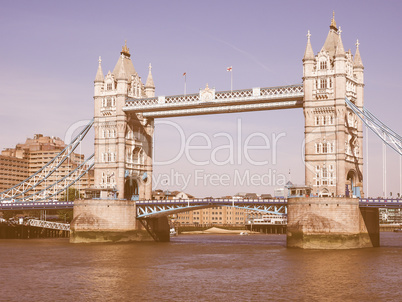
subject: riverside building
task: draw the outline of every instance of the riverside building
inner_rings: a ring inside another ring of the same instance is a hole
[[[8,148],[2,151],[0,157],[0,192],[12,187],[35,173],[50,161],[66,147],[64,141],[57,137],[44,136],[41,134],[35,134],[33,138],[27,138],[26,142],[22,144],[18,144],[13,148]],[[37,192],[45,188],[49,184],[61,179],[67,175],[84,161],[84,154],[72,153],[69,159],[64,162],[47,180],[37,186],[33,191]],[[83,177],[73,186],[84,194],[84,189],[93,185],[93,169]],[[61,196],[56,197],[61,199]]]

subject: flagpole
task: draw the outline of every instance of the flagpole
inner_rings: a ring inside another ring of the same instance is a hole
[[[233,70],[231,66],[231,93],[233,90]]]
[[[184,95],[186,95],[186,72],[182,75],[184,75],[185,82],[184,83]]]

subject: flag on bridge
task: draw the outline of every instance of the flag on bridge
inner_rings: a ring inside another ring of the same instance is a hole
[[[186,95],[186,72],[183,73],[184,79],[184,95]]]
[[[232,70],[232,66],[228,67],[227,66],[227,71],[230,72],[231,78],[231,93],[233,90],[233,83]]]

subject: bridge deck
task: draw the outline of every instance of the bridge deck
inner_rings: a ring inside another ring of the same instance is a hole
[[[207,88],[203,90],[198,94],[194,94],[171,96],[166,97],[162,96],[152,98],[140,99],[128,99],[123,110],[126,112],[141,112],[144,117],[166,117],[196,115],[213,114],[233,112],[238,112],[295,108],[301,108],[303,105],[303,100],[304,96],[303,85],[290,85],[286,86],[265,88],[257,88],[240,90],[216,92],[212,89]]]
[[[136,201],[137,207],[153,206],[151,207],[166,206],[209,206],[213,205],[218,206],[236,206],[243,205],[268,206],[275,205],[279,206],[283,205],[287,205],[287,199],[283,198],[269,199],[215,199],[200,199],[166,200],[144,200]],[[67,201],[63,202],[26,202],[4,203],[0,203],[0,210],[23,210],[68,209],[72,209],[74,205],[74,201]],[[402,199],[386,199],[382,198],[376,199],[371,199],[361,198],[359,202],[361,207],[392,208],[402,208]]]

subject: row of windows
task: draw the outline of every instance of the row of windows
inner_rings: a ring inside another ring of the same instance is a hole
[[[329,171],[334,171],[334,167],[333,164],[330,164],[328,167]],[[321,170],[320,166],[317,165],[316,167],[316,171],[320,171]],[[324,169],[326,169],[326,167],[321,168]]]
[[[315,153],[317,154],[321,154],[334,153],[335,149],[335,144],[333,141],[332,143],[328,142],[326,143],[315,143]]]
[[[101,161],[104,162],[114,162],[116,161],[116,157],[115,153],[105,152],[107,153],[102,153],[101,157]]]
[[[333,82],[332,78],[322,78],[318,80],[316,80],[316,89],[321,89],[332,88],[333,84]]]
[[[102,176],[102,184],[115,184],[115,179],[114,174],[113,172],[109,174],[105,174],[103,171]]]
[[[114,129],[109,129],[111,130],[107,129],[102,129],[101,136],[103,138],[116,138],[116,130]]]
[[[321,125],[334,125],[334,116],[332,115],[329,115],[325,116],[315,116],[315,124],[316,126]]]
[[[115,107],[116,105],[116,101],[115,97],[106,97],[108,98],[103,98],[102,101],[102,107]]]

